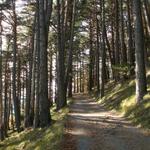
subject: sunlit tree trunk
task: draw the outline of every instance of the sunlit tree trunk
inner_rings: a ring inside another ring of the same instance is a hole
[[[36,47],[37,62],[36,67],[35,65],[37,71],[36,74],[37,77],[36,82],[36,97],[34,103],[34,109],[35,107],[34,112],[34,120],[33,124],[34,128],[40,127],[39,126],[39,93],[40,95],[39,91],[39,87],[40,73],[40,32],[39,28],[40,30],[39,17],[39,0],[37,0],[37,21],[36,19],[37,24],[36,39],[36,45],[35,49]]]
[[[150,7],[150,2],[147,0],[143,0],[146,13],[148,22],[149,30],[150,28],[150,8],[149,5]]]
[[[134,7],[135,19],[135,46],[136,62],[136,97],[137,103],[141,102],[143,98],[143,97],[146,93],[147,91],[146,74],[145,66],[144,53],[145,48],[144,47],[144,36],[142,20],[141,7],[141,0],[133,0]]]
[[[89,80],[88,89],[90,93],[92,91],[93,83],[93,66],[94,68],[93,61],[93,32],[92,27],[93,29],[92,24],[92,19],[90,19],[89,30],[90,33],[89,34],[90,38],[89,39],[90,48],[89,57]],[[92,15],[89,16],[92,17]]]

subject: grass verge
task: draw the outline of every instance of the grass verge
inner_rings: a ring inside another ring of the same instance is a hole
[[[49,127],[41,129],[42,128],[36,129],[32,129],[34,128],[27,129],[20,133],[14,133],[8,138],[2,142],[0,144],[0,150],[58,150],[60,147],[60,143],[61,143],[64,132],[64,125],[66,118],[67,115],[69,111],[69,108],[67,107],[57,112],[54,111],[55,108],[54,107],[51,111],[52,119],[54,123]]]
[[[134,124],[140,126],[140,127],[149,128],[150,130],[150,85],[148,85],[148,91],[147,95],[144,96],[144,100],[139,104],[136,104],[135,89],[135,81],[133,80],[129,80],[122,83],[120,83],[116,85],[116,83],[112,82],[107,85],[106,96],[102,99],[98,99],[99,103],[103,104],[107,109],[111,110],[115,110],[123,115],[133,122]],[[148,83],[150,83],[150,73],[148,76]]]

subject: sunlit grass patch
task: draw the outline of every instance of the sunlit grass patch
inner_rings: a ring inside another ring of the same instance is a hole
[[[14,133],[7,139],[3,142],[1,142],[0,147],[1,150],[58,150],[61,142],[64,131],[64,124],[66,116],[69,111],[69,110],[67,107],[57,112],[53,109],[51,113],[52,114],[52,118],[54,123],[49,127],[41,129],[42,128],[37,129],[33,129],[31,128],[24,131],[18,134],[19,133]]]
[[[148,74],[148,92],[144,97],[143,101],[138,105],[136,102],[135,89],[135,80],[130,80],[123,82],[125,83],[120,83],[116,85],[117,84],[113,83],[112,82],[107,85],[108,88],[106,90],[105,96],[103,99],[99,99],[99,101],[98,102],[104,105],[107,109],[111,110],[115,110],[121,113],[121,114],[125,116],[137,125],[139,125],[146,128],[150,128],[150,84],[149,86],[150,78],[150,74]]]

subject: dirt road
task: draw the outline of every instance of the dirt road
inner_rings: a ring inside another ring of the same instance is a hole
[[[105,110],[103,106],[99,106],[95,101],[95,100],[86,95],[77,95],[75,98],[74,102],[71,106],[66,125],[66,131],[62,147],[63,150],[150,150],[150,133],[141,129],[137,128],[133,126],[127,121],[125,119],[118,115],[114,112]]]

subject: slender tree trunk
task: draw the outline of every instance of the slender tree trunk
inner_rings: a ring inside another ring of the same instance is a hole
[[[143,22],[144,33],[145,41],[144,40],[145,52],[144,50],[145,54],[144,52],[145,56],[145,65],[147,69],[149,66],[149,62],[148,58],[149,60],[148,51],[148,47],[149,41],[148,40],[150,33],[148,31],[148,25],[146,19],[146,15],[144,10],[142,10]]]
[[[37,22],[36,39],[36,45],[35,49],[36,47],[37,63],[35,66],[37,71],[36,74],[37,78],[36,83],[36,97],[34,103],[34,109],[35,107],[34,112],[34,119],[33,124],[34,128],[40,127],[38,126],[40,125],[39,122],[40,124],[39,120],[40,122],[39,115],[39,89],[40,73],[40,25],[39,18],[40,20],[39,15],[39,0],[36,0],[37,4],[37,18],[36,22]]]
[[[13,80],[12,78],[13,82],[13,88],[12,86],[13,90],[13,95],[14,105],[15,119],[17,131],[20,132],[20,117],[19,110],[20,112],[19,107],[18,99],[16,93],[16,65],[17,57],[16,59],[17,55],[16,57],[17,51],[17,22],[16,13],[15,2],[16,1],[12,0],[13,12],[14,21],[13,28]]]
[[[12,94],[11,89],[11,71],[9,65],[8,67],[9,71],[8,69],[9,73],[8,79],[9,83],[9,87],[8,92],[9,97],[8,104],[8,110],[7,123],[8,130],[10,130],[10,120],[11,106],[11,99],[12,101],[11,96],[11,92]]]
[[[99,79],[100,65],[99,66],[100,63],[100,59],[99,61],[100,57],[99,59],[100,55],[100,51],[99,53],[100,49],[99,34],[100,31],[99,26],[99,21],[97,17],[96,15],[96,44],[97,42],[96,47],[96,79],[97,87],[96,91],[98,95],[100,92],[100,83]]]
[[[50,53],[50,57],[49,55],[50,59],[49,72],[49,96],[50,106],[54,105],[53,104],[53,100],[52,102],[53,96],[52,98],[53,92],[52,82],[53,80],[53,55],[51,51]]]
[[[22,86],[22,92],[23,90],[22,95],[22,110],[24,110],[25,98],[25,70],[23,68],[23,72],[22,83],[23,81]]]
[[[80,93],[82,93],[82,56],[80,51]]]
[[[74,69],[74,74],[73,78],[74,84],[74,93],[76,93],[76,74]]]
[[[133,38],[132,33],[133,33],[132,29],[131,18],[131,11],[130,4],[130,0],[127,0],[127,9],[128,23],[128,64],[129,64],[131,69],[130,74],[133,74],[134,72],[134,65],[135,67],[134,60],[135,60],[134,55],[135,51],[134,53],[133,42]]]
[[[16,86],[17,90],[17,94],[18,104],[19,109],[18,107],[18,115],[21,116],[21,109],[20,105],[21,101],[21,64],[20,55],[18,52],[17,63],[17,88]],[[21,122],[21,117],[20,119],[20,124]]]
[[[29,56],[29,71],[27,75],[27,83],[26,92],[26,96],[25,111],[24,126],[27,127],[29,127],[31,125],[30,122],[30,114],[31,104],[30,106],[31,100],[31,90],[32,74],[32,69],[33,67],[32,62],[33,62],[32,58],[34,46],[34,33],[33,31],[32,36],[30,41]],[[33,27],[34,29],[34,24]]]
[[[111,48],[108,38],[106,30],[106,25],[104,25],[104,35],[107,47],[109,57],[109,61],[107,62],[110,62],[110,66],[109,64],[110,68],[110,78],[113,79],[114,75],[114,71],[112,65],[113,67],[113,57],[111,52]]]
[[[5,71],[5,79],[4,80],[5,84],[4,93],[4,129],[5,137],[9,136],[8,135],[7,132],[8,128],[7,124],[8,125],[7,121],[8,113],[8,58],[6,58]]]
[[[89,86],[88,84],[89,88],[90,89],[88,89],[90,93],[92,91],[93,83],[93,66],[94,68],[93,61],[93,32],[92,27],[93,29],[92,24],[92,19],[90,21],[89,29],[90,27],[89,31],[90,29],[90,42],[89,40],[90,45],[89,60]],[[92,15],[90,16],[92,17]]]
[[[79,93],[79,66],[78,59],[79,57],[77,53],[78,58],[77,56],[77,60],[76,64],[77,62],[76,69],[76,75],[77,73],[76,80],[76,85],[77,89],[76,92]]]
[[[0,16],[0,138],[1,141],[4,140],[4,136],[3,121],[3,103],[2,90],[3,92],[2,87],[2,24],[1,23],[2,19]],[[0,10],[0,15],[1,17],[2,16],[2,12]]]
[[[126,47],[124,39],[125,39],[124,28],[124,16],[123,3],[124,5],[123,0],[120,0],[120,8],[121,22],[120,20],[121,24],[121,48],[122,58],[121,56],[122,60],[122,64],[125,65],[127,62],[127,56]]]
[[[29,117],[30,125],[32,126],[33,125],[34,115],[34,110],[35,96],[35,79],[36,65],[36,54],[37,50],[35,45],[34,47],[33,56],[32,61],[33,59],[32,64],[32,73],[31,88],[31,97],[30,106],[30,110],[29,114],[30,112]],[[34,42],[36,46],[36,44],[38,43]]]
[[[65,84],[66,88],[65,90],[67,94],[67,90],[68,84],[70,84],[70,88],[71,88],[71,85],[72,83],[68,83],[72,81],[72,65],[73,61],[72,63],[73,51],[73,46],[74,32],[75,17],[75,12],[76,0],[73,0],[72,5],[73,5],[72,8],[71,23],[71,27],[70,31],[71,29],[70,33],[71,31],[70,35],[70,39],[69,50],[69,54],[67,63],[67,67],[65,79]],[[71,90],[72,89],[68,90],[71,92],[68,92],[68,96],[70,97],[72,95]]]
[[[102,51],[101,58],[102,56],[101,67],[101,88],[100,95],[102,99],[104,96],[104,90],[105,76],[105,72],[106,68],[104,67],[106,67],[105,62],[106,53],[105,42],[105,37],[106,39],[105,35],[106,37],[105,32],[105,4],[104,0],[102,2]]]
[[[112,55],[112,65],[115,65],[115,48],[114,35],[114,22],[112,18],[111,25],[111,37],[112,35],[111,41]]]
[[[120,64],[119,47],[120,49],[119,43],[120,45],[119,38],[119,29],[118,31],[119,27],[119,7],[118,0],[115,0],[115,32],[116,30],[115,35],[115,64],[118,65]]]

